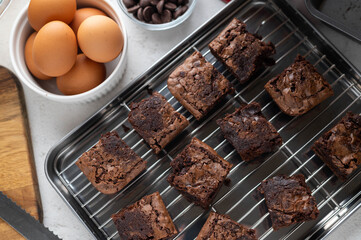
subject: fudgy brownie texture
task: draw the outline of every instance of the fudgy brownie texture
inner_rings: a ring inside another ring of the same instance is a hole
[[[327,165],[332,170],[336,176],[342,180],[346,180],[348,176],[358,168],[361,163],[361,116],[352,112],[348,112],[341,120],[340,122],[329,131],[323,134],[322,137],[315,142],[312,149]]]
[[[88,151],[82,154],[76,163],[76,164],[81,170],[97,190],[105,194],[114,194],[123,188],[141,172],[146,168],[146,162],[137,155],[119,136],[114,130],[113,132],[109,132],[101,136],[99,142]]]
[[[172,172],[168,178],[168,182],[174,187],[182,193],[185,198],[192,202],[205,208],[208,208],[225,179],[231,169],[232,165],[217,154],[217,152],[209,146],[196,138],[193,138],[190,144],[186,146],[182,152],[171,162]]]
[[[280,135],[271,123],[267,121],[261,112],[261,107],[258,103],[254,102],[236,110],[233,114],[228,114],[222,119],[217,119],[217,124],[219,125],[224,136],[235,148],[244,161],[250,161],[266,153],[273,151],[282,144],[282,139]]]
[[[117,229],[122,240],[149,240],[147,239],[162,240],[169,239],[178,233],[161,197],[157,191],[154,194],[148,195],[131,205],[123,209],[112,216],[113,221]]]
[[[186,59],[184,63],[177,68],[175,70],[169,77],[167,84],[169,90],[176,99],[198,120],[202,118],[220,101],[225,97],[227,93],[233,90],[229,81],[220,73],[216,69],[213,65],[206,61],[204,57],[197,51]]]
[[[284,175],[276,176],[262,182],[259,188],[260,193],[264,194],[265,200],[272,222],[273,229],[276,230],[300,222],[316,219],[319,214],[319,212],[315,198],[312,196],[310,188],[306,185],[304,176],[301,174],[289,177]]]
[[[151,96],[137,103],[133,103],[130,105],[131,111],[129,112],[128,119],[134,129],[138,132],[154,151],[157,154],[183,130],[189,123],[185,117],[179,113],[167,102],[166,98],[157,92],[154,92]]]
[[[299,55],[295,59],[294,63],[287,68],[280,74],[268,82],[265,86],[266,91],[268,92],[279,107],[283,112],[291,116],[296,116],[301,115],[307,112],[329,97],[333,95],[333,90],[327,81],[317,72],[316,68],[303,57]]]
[[[261,68],[264,64],[269,65],[274,65],[274,60],[269,57],[275,53],[275,46],[271,43],[263,43],[260,36],[249,33],[246,29],[246,24],[237,19],[233,19],[230,23],[209,45],[209,47],[213,55],[223,63],[240,82],[242,84],[248,81],[254,72]]]
[[[257,240],[256,234],[254,229],[249,229],[238,223],[232,220],[229,216],[225,215],[218,214],[214,212],[211,212],[206,222],[203,226],[201,230],[196,239],[197,240],[210,240],[208,239],[217,240]]]

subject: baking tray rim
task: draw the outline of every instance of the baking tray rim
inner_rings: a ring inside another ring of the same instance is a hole
[[[312,3],[312,0],[305,0],[305,4],[308,11],[315,17],[329,25],[346,34],[350,36],[359,41],[361,41],[361,33],[358,32],[351,29],[344,24],[336,20],[335,20],[326,14],[323,13],[317,9],[316,9]]]
[[[84,210],[74,208],[71,203],[74,199],[68,191],[61,191],[61,188],[57,186],[55,182],[61,182],[55,171],[55,163],[57,162],[55,158],[68,139],[72,139],[74,135],[78,136],[87,131],[84,126],[88,125],[99,116],[103,115],[102,112],[115,103],[119,103],[124,101],[128,97],[127,90],[131,89],[141,84],[146,85],[147,79],[152,78],[152,73],[159,72],[165,61],[167,65],[177,58],[177,53],[188,49],[192,38],[199,35],[203,31],[205,31],[210,24],[226,12],[231,10],[234,5],[238,7],[242,6],[237,0],[227,4],[221,9],[211,18],[192,32],[190,35],[182,40],[151,66],[147,69],[134,80],[126,85],[117,95],[83,122],[74,128],[49,149],[44,162],[44,168],[46,176],[51,185],[65,202],[71,210],[79,219],[89,232],[94,236],[100,239],[104,237],[104,235],[100,235],[89,226],[95,224],[88,221],[84,221],[81,216]],[[324,44],[332,48],[328,51],[334,51],[350,69],[349,69],[358,82],[361,84],[361,73],[311,22],[297,9],[286,1],[280,0],[263,0],[263,2],[273,2],[285,12],[284,9],[292,12],[303,20],[307,26],[311,28],[324,42]],[[310,239],[323,239],[327,236],[343,222],[353,214],[357,210],[361,207],[361,193],[349,208],[351,210],[334,222],[329,229],[322,231],[322,229],[317,229],[309,235]],[[244,5],[255,0],[244,0]],[[292,18],[293,13],[286,16]],[[137,90],[135,90],[130,94],[135,94]],[[122,97],[123,94],[127,97]],[[218,22],[214,27],[219,24]]]

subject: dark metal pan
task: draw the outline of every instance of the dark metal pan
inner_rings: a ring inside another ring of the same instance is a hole
[[[350,36],[359,41],[361,41],[361,0],[305,0],[306,5],[310,13],[314,16],[333,27]]]

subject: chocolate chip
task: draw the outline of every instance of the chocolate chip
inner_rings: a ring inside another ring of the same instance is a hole
[[[130,8],[136,5],[136,2],[133,0],[123,0],[124,5],[128,8]]]
[[[140,6],[138,5],[136,5],[132,7],[127,9],[128,12],[131,13],[136,13],[138,10]]]
[[[165,9],[161,15],[161,19],[163,23],[166,23],[171,21],[172,19],[172,14],[170,10],[166,9]]]
[[[166,2],[168,3],[164,3],[166,4],[164,5],[166,9],[173,10],[175,10],[177,7],[177,5],[173,3],[169,2]]]
[[[161,17],[159,13],[153,13],[152,16],[152,22],[155,24],[161,24],[162,22]]]
[[[144,21],[143,10],[143,8],[139,8],[137,12],[137,17],[140,21]]]
[[[148,5],[145,9],[144,7],[143,14],[144,19],[146,22],[150,22],[152,19],[152,15],[155,11],[153,7],[149,6]]]
[[[183,11],[183,7],[178,8],[174,13],[173,11],[173,19],[176,19],[184,13]]]
[[[147,6],[151,5],[150,0],[140,0],[139,3],[140,7],[145,8]]]
[[[155,6],[159,3],[160,0],[151,0],[150,3]]]
[[[164,6],[164,0],[161,0],[156,6],[157,10],[159,14],[162,14]]]

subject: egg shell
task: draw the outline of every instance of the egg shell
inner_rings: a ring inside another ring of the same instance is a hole
[[[91,16],[98,15],[108,16],[105,13],[98,9],[94,8],[80,8],[82,9],[78,9],[75,13],[74,19],[73,20],[69,26],[73,29],[74,33],[77,34],[78,29],[81,23],[87,18]]]
[[[124,42],[123,35],[120,28],[114,20],[108,17],[98,15],[89,17],[82,22],[78,30],[77,36],[78,40],[79,46],[84,54],[89,58],[97,62],[101,62],[103,63],[111,61],[117,57],[121,52],[123,48]]]
[[[48,23],[43,27],[39,31],[34,40],[33,49],[33,59],[35,64],[40,71],[44,74],[50,76],[55,77],[63,75],[71,69],[74,64],[76,60],[77,54],[77,44],[75,35],[72,29],[66,24],[60,21],[53,21]]]
[[[38,32],[46,23],[56,20],[62,21],[68,24],[73,20],[76,10],[77,5],[76,4],[76,0],[31,0],[29,4],[28,11],[28,19],[31,26]]]
[[[70,95],[79,94],[90,90],[94,88],[103,82],[105,78],[106,74],[106,70],[104,64],[102,63],[95,62],[88,58],[83,54],[79,54],[75,64],[71,70],[63,76],[57,77],[56,81],[58,89],[65,95]]]
[[[27,40],[25,46],[24,53],[25,57],[25,61],[28,68],[32,75],[41,80],[48,80],[52,78],[50,77],[45,75],[39,71],[35,64],[33,60],[32,52],[34,40],[37,34],[36,32],[33,32]]]

